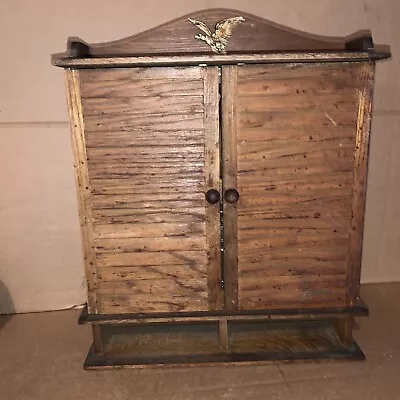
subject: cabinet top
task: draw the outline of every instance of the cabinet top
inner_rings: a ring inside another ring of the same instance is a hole
[[[52,55],[52,65],[68,68],[94,68],[163,65],[191,65],[206,64],[211,65],[241,63],[313,62],[334,61],[357,61],[376,60],[391,57],[389,46],[374,46],[370,31],[360,31],[346,37],[326,37],[314,35],[289,28],[238,10],[222,9],[210,9],[189,14],[146,31],[120,40],[102,43],[88,44],[77,38],[69,38],[67,52]]]

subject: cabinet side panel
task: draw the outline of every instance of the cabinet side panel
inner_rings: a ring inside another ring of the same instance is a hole
[[[90,197],[89,178],[87,164],[86,148],[84,131],[79,76],[78,70],[66,70],[66,81],[69,115],[72,134],[72,141],[74,157],[74,164],[78,199],[79,215],[81,230],[84,261],[87,282],[88,300],[88,309],[90,313],[94,313],[98,312],[97,293],[96,295],[97,283],[97,275],[93,236],[93,219],[91,210]]]
[[[299,64],[239,67],[237,94],[237,181],[240,198],[238,205],[238,283],[240,309],[344,306],[346,302],[348,273],[349,225],[352,210],[354,161],[356,142],[360,80],[362,64]]]
[[[372,110],[373,87],[375,67],[375,63],[365,63],[361,72],[361,88],[359,98],[359,108],[358,115],[355,154],[353,192],[352,209],[350,225],[350,231],[348,261],[348,305],[354,305],[359,297],[359,293],[362,253],[362,247],[364,227],[364,219],[366,199],[366,194],[368,163],[368,156]]]
[[[177,68],[151,68],[92,70],[81,71],[83,105],[96,251],[99,278],[98,293],[101,313],[169,312],[206,310],[216,307],[217,299],[211,295],[208,279],[211,267],[216,263],[209,260],[206,217],[208,207],[205,200],[207,161],[206,152],[204,78],[201,67]]]

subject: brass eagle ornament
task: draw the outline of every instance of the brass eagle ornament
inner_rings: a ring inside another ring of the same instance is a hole
[[[195,38],[205,42],[211,47],[212,51],[218,54],[226,54],[226,46],[228,43],[228,39],[231,35],[234,27],[239,23],[245,21],[244,17],[239,16],[225,19],[217,23],[215,27],[215,31],[216,32],[212,33],[205,23],[189,18],[187,19],[203,32],[206,34],[204,36],[202,33],[196,34]]]

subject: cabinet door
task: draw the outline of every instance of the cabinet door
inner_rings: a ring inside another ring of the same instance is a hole
[[[370,64],[306,64],[224,67],[222,84],[223,101],[224,190],[236,188],[240,195],[238,203],[229,204],[225,198],[224,205],[226,306],[231,309],[299,308],[343,306],[352,302],[356,296],[361,252],[362,217],[364,208],[368,122],[363,116],[370,111],[370,102],[366,89],[372,72]]]
[[[147,68],[84,70],[68,72],[76,157],[80,190],[80,207],[87,267],[90,312],[105,313],[139,313],[214,310],[220,308],[220,263],[219,204],[211,205],[205,201],[205,192],[211,188],[219,189],[218,69],[197,67],[167,68]]]

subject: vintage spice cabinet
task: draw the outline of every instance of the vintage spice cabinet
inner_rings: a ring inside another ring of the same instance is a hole
[[[369,35],[337,39],[318,37],[289,29],[240,11],[219,9],[196,12],[135,36],[113,42],[92,45],[70,39],[68,53],[53,56],[53,65],[65,68],[89,300],[79,322],[92,324],[94,342],[84,366],[88,368],[179,364],[257,362],[283,359],[364,358],[352,335],[353,318],[369,312],[359,297],[360,272],[372,96],[375,60],[390,57],[390,51],[376,49]]]

